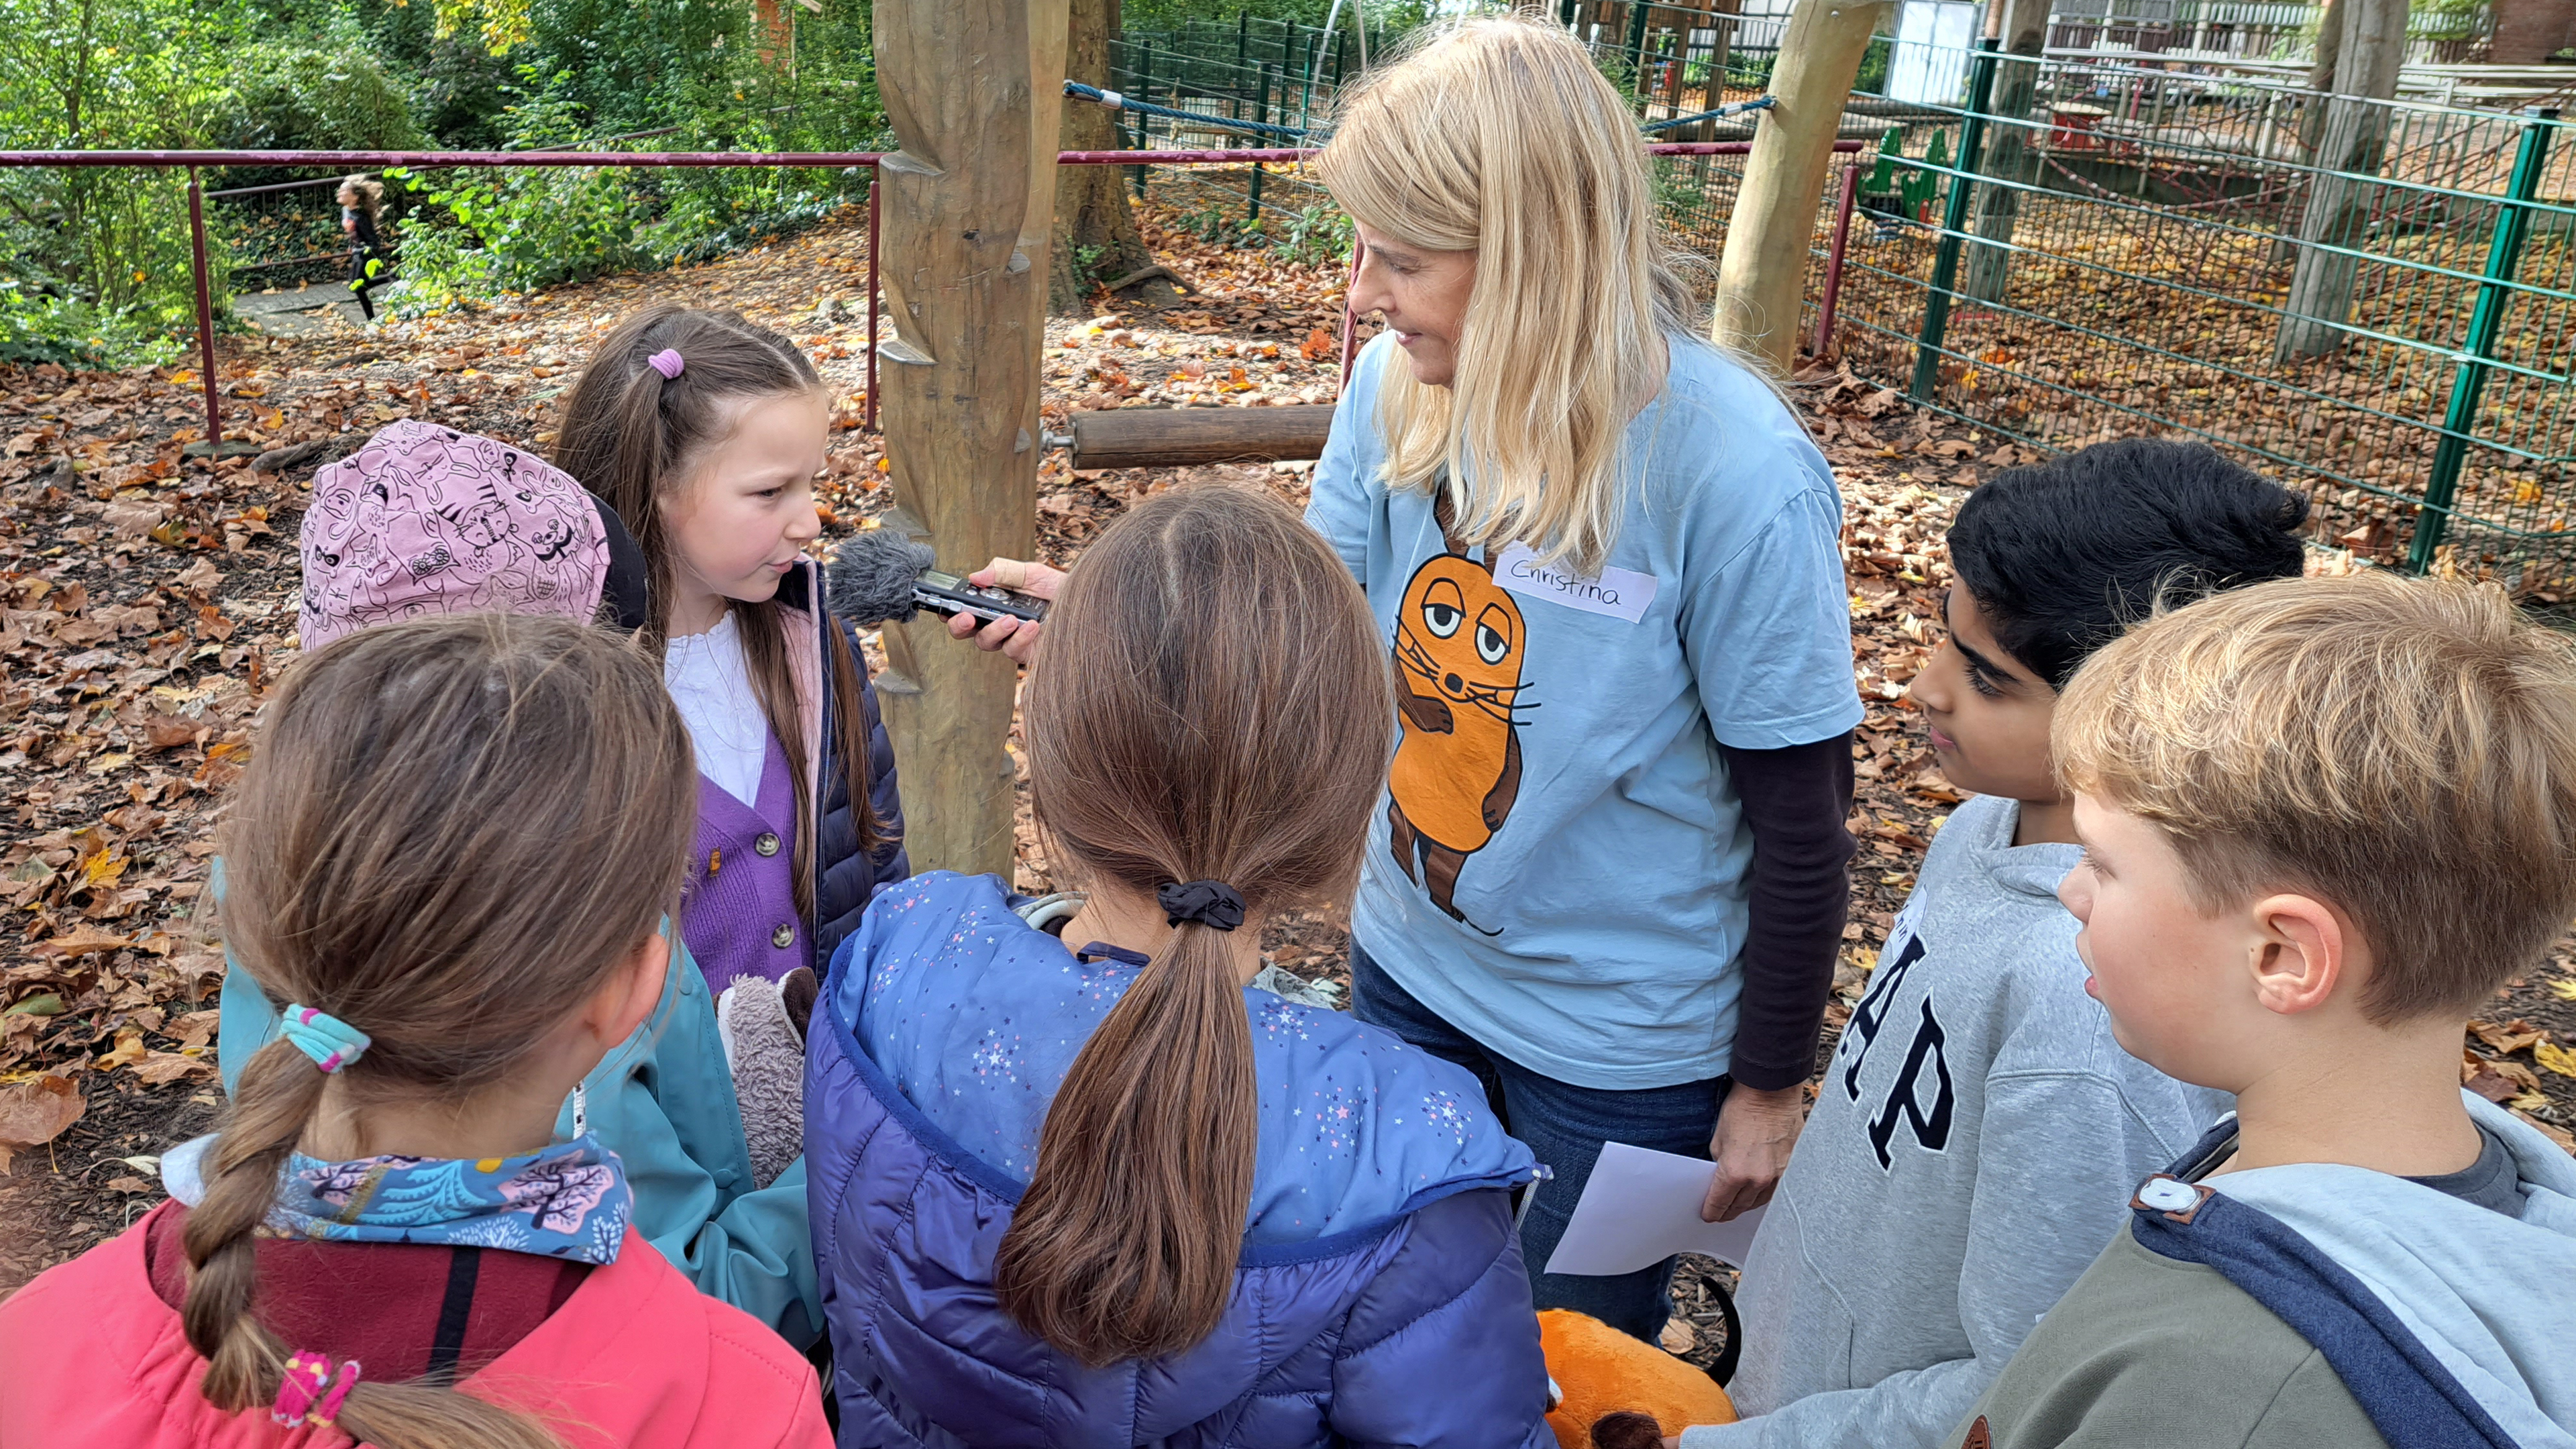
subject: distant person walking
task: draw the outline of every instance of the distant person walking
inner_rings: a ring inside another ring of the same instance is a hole
[[[361,173],[344,178],[336,193],[342,211],[341,228],[350,239],[350,270],[348,283],[369,322],[376,317],[368,289],[389,277],[392,257],[379,229],[383,184]]]

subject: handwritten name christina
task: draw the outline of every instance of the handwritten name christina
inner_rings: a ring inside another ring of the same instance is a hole
[[[1569,597],[1590,600],[1615,609],[1623,603],[1618,588],[1598,578],[1585,578],[1574,576],[1527,559],[1507,560],[1506,574],[1509,578],[1528,581]]]

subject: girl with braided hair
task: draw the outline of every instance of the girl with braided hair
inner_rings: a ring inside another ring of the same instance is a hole
[[[652,664],[620,637],[563,619],[472,613],[428,617],[355,632],[303,661],[274,702],[224,825],[224,930],[234,959],[285,1007],[281,1032],[245,1062],[220,1131],[164,1157],[171,1197],[120,1237],[42,1276],[0,1307],[0,1443],[150,1446],[366,1443],[384,1449],[544,1449],[549,1446],[821,1445],[828,1442],[814,1372],[782,1338],[698,1289],[630,1227],[634,1198],[621,1161],[584,1128],[577,1085],[655,1009],[672,951],[664,922],[678,899],[696,810],[690,742]]]

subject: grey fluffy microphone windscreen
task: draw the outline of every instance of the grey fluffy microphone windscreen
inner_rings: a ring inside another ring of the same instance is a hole
[[[934,549],[897,530],[881,528],[858,533],[838,546],[825,572],[826,606],[834,615],[866,628],[888,621],[909,621],[917,609],[913,587],[923,571],[935,563]]]

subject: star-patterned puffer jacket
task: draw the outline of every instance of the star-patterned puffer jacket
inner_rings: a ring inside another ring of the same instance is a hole
[[[886,888],[838,954],[809,1035],[806,1128],[812,1219],[845,1449],[1126,1449],[1143,1445],[1297,1449],[1309,1446],[1546,1447],[1546,1375],[1508,1192],[1543,1175],[1526,1148],[1502,1132],[1469,1073],[1339,1013],[1246,988],[1259,1096],[1259,1148],[1234,1296],[1219,1329],[1195,1347],[1163,1358],[1090,1367],[1024,1331],[997,1305],[991,1267],[1030,1168],[1047,1106],[1079,1050],[1146,963],[1134,953],[1091,944],[1078,951],[1022,918],[1000,880],[941,872]]]

